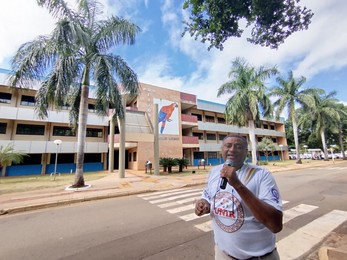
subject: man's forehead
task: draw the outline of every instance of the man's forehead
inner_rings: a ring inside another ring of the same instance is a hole
[[[223,142],[224,144],[231,143],[235,143],[233,144],[239,143],[243,143],[241,144],[247,145],[247,142],[243,139],[245,138],[239,137],[228,137],[224,139]]]

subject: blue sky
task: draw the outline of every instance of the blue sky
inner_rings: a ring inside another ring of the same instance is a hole
[[[104,16],[115,15],[124,17],[132,21],[143,30],[137,37],[135,45],[116,47],[113,52],[122,56],[138,75],[141,82],[194,94],[200,99],[224,104],[228,96],[217,98],[217,89],[224,83],[229,80],[228,76],[231,66],[231,61],[238,57],[243,57],[251,64],[255,66],[268,65],[277,65],[282,75],[286,77],[289,71],[293,70],[295,77],[303,76],[307,78],[306,87],[317,87],[325,89],[327,93],[337,91],[337,98],[347,105],[347,19],[345,15],[347,11],[347,1],[341,0],[303,0],[299,3],[313,10],[315,14],[308,30],[295,33],[291,36],[276,50],[249,44],[246,40],[247,30],[242,38],[230,39],[225,43],[223,51],[215,50],[207,51],[207,45],[195,40],[188,35],[181,37],[183,26],[182,22],[189,14],[182,10],[183,0],[100,0],[106,10]],[[45,9],[38,7],[35,0],[2,0],[0,15],[0,68],[10,69],[9,61],[11,57],[22,43],[32,40],[37,36],[50,33],[54,25],[54,21]],[[274,82],[268,81],[268,86],[274,86]],[[71,5],[75,2],[68,0]]]

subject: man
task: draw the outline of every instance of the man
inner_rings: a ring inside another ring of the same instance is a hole
[[[197,201],[195,207],[195,214],[199,216],[210,213],[213,221],[213,225],[215,245],[215,259],[267,259],[265,260],[279,259],[275,246],[276,239],[274,234],[282,230],[283,223],[282,203],[275,180],[269,171],[261,167],[244,163],[247,155],[247,142],[244,137],[236,135],[230,135],[224,138],[222,146],[222,154],[223,158],[230,165],[220,165],[213,168],[210,172],[208,182],[202,194],[202,198]],[[224,190],[220,184],[223,177],[226,178],[227,184]]]

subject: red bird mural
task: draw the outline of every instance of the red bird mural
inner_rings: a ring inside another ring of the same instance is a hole
[[[171,104],[166,106],[162,106],[159,112],[158,116],[158,120],[159,124],[161,123],[160,133],[162,134],[165,128],[166,122],[170,122],[173,120],[169,118],[171,117],[171,116],[174,111],[174,109],[178,107],[178,105],[177,103],[173,103]]]

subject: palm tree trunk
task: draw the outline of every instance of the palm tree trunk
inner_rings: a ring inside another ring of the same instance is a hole
[[[342,125],[340,125],[339,132],[339,139],[340,147],[342,155],[343,160],[346,160],[347,159],[345,155],[345,152],[343,142],[343,136],[342,129]]]
[[[86,130],[88,111],[88,104],[89,86],[83,84],[82,87],[80,105],[79,111],[78,130],[78,134],[77,155],[77,159],[75,177],[74,182],[72,186],[76,188],[85,186],[85,184],[83,174],[84,153],[86,134]]]
[[[6,176],[6,169],[7,167],[3,165],[1,171],[1,176],[4,177]]]
[[[251,144],[252,160],[252,164],[257,164],[257,155],[256,144],[255,131],[255,127],[254,120],[250,120],[248,121],[249,127],[249,136]]]
[[[294,138],[295,147],[297,159],[297,164],[302,164],[302,162],[300,156],[299,137],[298,139],[298,126],[296,120],[296,118],[295,113],[292,117],[293,130]]]
[[[326,143],[325,136],[324,128],[323,127],[320,131],[321,138],[323,147],[324,155],[324,159],[325,161],[329,161],[328,152]]]

